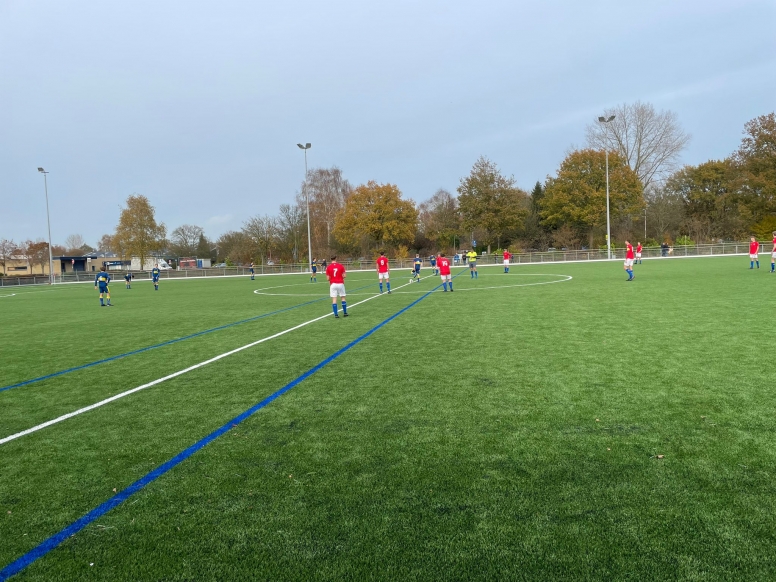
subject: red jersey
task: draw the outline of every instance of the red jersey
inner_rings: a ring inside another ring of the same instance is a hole
[[[444,257],[439,257],[437,260],[437,264],[439,268],[440,275],[451,275],[450,268],[450,263],[448,258]]]
[[[340,283],[344,283],[344,278],[345,270],[344,266],[336,262],[331,262],[333,263],[329,264],[326,270],[326,274],[331,284]]]
[[[640,243],[638,246],[637,244],[636,251],[637,253],[641,253],[642,251],[642,246]]]
[[[773,240],[774,250],[776,250],[776,235]]]
[[[378,273],[387,273],[389,269],[389,263],[386,257],[381,256],[376,261]]]
[[[505,250],[503,254],[503,259],[505,260],[509,260],[511,257],[511,253],[510,255],[509,251]]]
[[[626,247],[626,259],[635,259],[633,247],[630,243]]]
[[[750,242],[750,254],[757,254],[759,249],[759,243],[756,241],[752,241],[754,242]]]

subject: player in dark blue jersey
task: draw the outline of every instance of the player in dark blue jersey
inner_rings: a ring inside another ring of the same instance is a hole
[[[317,282],[317,276],[318,263],[316,258],[312,258],[311,269],[311,276],[310,278],[311,282]]]
[[[99,288],[100,298],[100,306],[106,306],[104,302],[104,296],[107,300],[107,306],[113,306],[111,304],[109,285],[111,278],[104,268],[96,275],[95,282],[95,290]]]
[[[420,282],[420,271],[422,264],[422,260],[419,256],[417,253],[413,261],[413,276],[410,282],[415,281]]]
[[[125,274],[124,279],[125,279],[126,289],[131,289],[131,284],[132,274],[128,272],[128,273]]]
[[[430,267],[434,270],[433,274],[438,276],[439,272],[439,271],[437,267],[437,261],[436,256],[432,255],[429,258],[430,263]]]
[[[250,265],[250,278],[251,280],[255,280],[255,275],[254,262],[251,262]]]
[[[160,270],[158,265],[157,265],[152,269],[151,273],[152,281],[156,290],[158,290],[159,286],[159,284]]]

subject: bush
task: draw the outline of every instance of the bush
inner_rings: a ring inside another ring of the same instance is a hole
[[[691,240],[689,236],[685,235],[678,237],[674,243],[678,246],[695,246],[695,241]]]
[[[653,238],[649,238],[644,241],[643,246],[646,247],[659,247],[660,243],[655,239]]]

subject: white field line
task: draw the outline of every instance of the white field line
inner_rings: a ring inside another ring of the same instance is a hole
[[[330,311],[328,314],[318,317],[282,331],[224,353],[161,378],[115,395],[111,397],[37,425],[25,430],[0,439],[1,445],[77,416],[103,406],[137,392],[200,368],[255,346],[279,337],[333,315]],[[348,310],[382,295],[378,294],[348,306]],[[396,288],[398,289],[411,283],[407,283]]]

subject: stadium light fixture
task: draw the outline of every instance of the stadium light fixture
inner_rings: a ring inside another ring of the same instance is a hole
[[[49,252],[49,274],[50,284],[54,284],[52,248],[50,225],[50,217],[47,190],[47,176],[48,172],[41,167],[37,167],[38,172],[44,175],[44,183],[47,217]]]
[[[607,255],[608,259],[612,259],[611,252],[611,243],[610,220],[610,207],[609,184],[608,154],[608,146],[605,151],[606,163],[606,203],[607,225]],[[597,117],[600,123],[607,124],[615,119],[615,115],[612,115],[607,118],[602,116]]]
[[[311,238],[310,218],[309,209],[309,197],[307,185],[308,174],[307,155],[307,151],[312,146],[309,142],[304,145],[298,143],[297,146],[304,151],[305,167],[305,180],[304,185],[306,204],[308,239],[308,266],[311,272],[312,270],[312,261]]]

